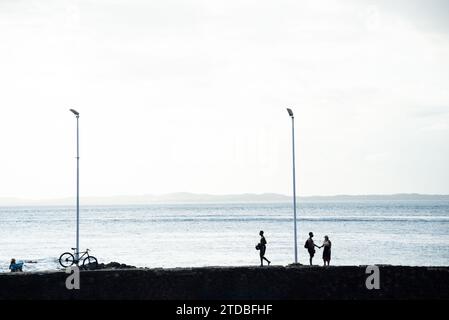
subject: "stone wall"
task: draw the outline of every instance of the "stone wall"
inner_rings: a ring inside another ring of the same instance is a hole
[[[275,267],[218,267],[159,269],[138,269],[82,271],[80,275],[80,290],[66,290],[65,283],[68,274],[61,272],[29,273],[13,274],[8,273],[0,274],[0,299],[170,299],[312,299],[449,299],[449,267],[414,267],[380,266],[380,290],[367,290],[365,284],[367,276],[365,266],[309,267],[305,266]]]

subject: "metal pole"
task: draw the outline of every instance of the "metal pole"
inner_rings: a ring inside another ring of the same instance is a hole
[[[294,214],[294,234],[295,254],[295,263],[298,263],[298,259],[297,240],[297,227],[296,206],[296,187],[295,166],[295,144],[294,123],[294,116],[292,116],[292,138],[293,168],[293,194]]]
[[[77,189],[76,210],[77,218],[76,235],[76,260],[78,265],[79,255],[79,115],[76,116],[77,122]]]

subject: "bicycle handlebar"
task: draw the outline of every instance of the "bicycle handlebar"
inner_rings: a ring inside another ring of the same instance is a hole
[[[87,249],[84,251],[80,251],[79,253],[85,252],[89,252],[90,250],[91,249]],[[74,251],[75,251],[78,249],[76,248],[70,248]]]

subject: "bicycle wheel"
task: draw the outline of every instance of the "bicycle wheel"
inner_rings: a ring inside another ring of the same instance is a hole
[[[92,256],[89,256],[83,260],[83,268],[86,270],[94,270],[97,268],[98,264],[98,262],[96,258]]]
[[[71,253],[67,252],[61,255],[59,259],[59,262],[61,266],[66,268],[71,266],[74,264],[75,260],[74,256]]]

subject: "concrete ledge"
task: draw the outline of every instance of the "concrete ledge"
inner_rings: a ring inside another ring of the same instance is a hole
[[[319,267],[297,266],[284,267],[280,266],[261,267],[215,267],[193,268],[109,270],[81,271],[80,278],[81,286],[80,290],[67,290],[64,284],[68,275],[63,272],[15,273],[0,273],[0,299],[122,299],[183,300],[198,299],[202,300],[227,299],[271,299],[276,300],[321,299],[449,299],[449,267],[422,267],[380,266],[380,290],[367,290],[365,283],[368,276],[365,272],[367,266],[332,266],[327,268]]]

